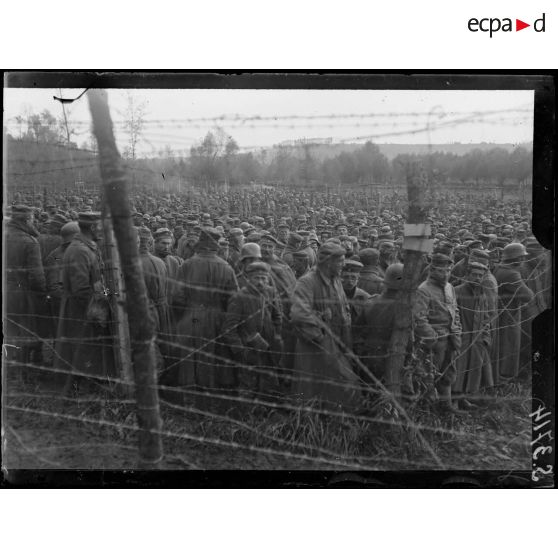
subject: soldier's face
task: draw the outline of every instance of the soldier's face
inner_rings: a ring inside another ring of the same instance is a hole
[[[475,286],[479,286],[481,283],[484,276],[484,272],[482,270],[478,269],[471,269],[468,274],[468,282]]]
[[[430,277],[440,283],[444,284],[448,281],[450,273],[450,267],[431,267],[430,272]]]
[[[102,235],[102,227],[100,222],[96,222],[94,225],[91,225],[92,237],[93,240],[96,241],[100,240]]]
[[[345,256],[339,256],[335,257],[330,257],[326,265],[326,273],[331,277],[339,277],[341,274],[344,266],[345,260]]]
[[[346,272],[342,272],[341,278],[343,286],[345,290],[351,290],[357,286],[359,277],[359,273],[344,271]]]
[[[267,273],[259,272],[254,272],[249,275],[249,280],[252,285],[259,291],[263,291],[269,282],[269,278]]]
[[[244,238],[242,234],[234,234],[230,236],[230,240],[233,245],[240,248],[243,244],[243,240]]]
[[[272,256],[274,252],[274,247],[275,245],[271,242],[265,241],[265,240],[261,242],[260,246],[261,250],[262,258],[268,258]]]
[[[280,228],[278,232],[278,238],[281,242],[286,243],[288,238],[289,230],[284,228]]]
[[[156,241],[154,246],[157,253],[160,254],[170,254],[171,246],[173,241],[169,238],[163,238]]]

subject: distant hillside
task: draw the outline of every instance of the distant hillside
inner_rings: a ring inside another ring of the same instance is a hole
[[[509,152],[513,151],[519,144],[528,149],[532,149],[532,143],[515,144],[509,143],[484,143],[463,143],[441,144],[432,144],[431,148],[432,152],[443,152],[450,153],[461,156],[475,149],[480,149],[486,151],[495,148],[502,148]],[[428,144],[407,144],[385,143],[377,143],[381,153],[391,160],[399,154],[428,154],[429,150]],[[334,157],[343,152],[352,152],[362,147],[362,143],[336,144],[316,145],[310,146],[310,152],[313,157],[321,161],[328,158]],[[275,146],[265,151],[265,159],[269,162],[279,150],[286,150],[291,153],[302,153],[303,148],[299,146],[295,147],[285,147]]]

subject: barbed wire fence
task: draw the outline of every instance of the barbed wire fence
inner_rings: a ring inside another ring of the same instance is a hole
[[[188,468],[207,468],[208,462],[188,456],[188,447],[215,448],[255,455],[261,460],[272,459],[269,466],[297,462],[303,467],[345,468],[358,470],[388,467],[444,469],[453,465],[440,458],[440,444],[465,439],[468,443],[483,441],[490,447],[491,442],[459,419],[444,424],[433,413],[423,421],[426,410],[416,405],[410,409],[399,402],[370,371],[352,349],[336,339],[351,362],[370,381],[358,383],[358,391],[365,396],[388,398],[397,412],[388,416],[325,408],[316,401],[302,402],[290,396],[253,390],[233,393],[230,389],[200,391],[199,387],[162,385],[156,381],[144,381],[144,388],[161,393],[161,410],[166,427],[148,427],[149,434],[160,436],[165,442],[165,462]],[[27,392],[16,377],[5,378],[5,410],[8,414],[8,453],[13,441],[28,455],[47,467],[64,468],[65,464],[45,455],[51,451],[105,447],[126,450],[133,454],[138,446],[108,439],[104,442],[40,446],[32,441],[31,446],[10,422],[11,417],[19,417],[22,425],[32,416],[56,424],[88,426],[115,433],[126,443],[143,430],[136,422],[133,408],[137,404],[135,399],[119,397],[112,386],[136,384],[103,372],[96,374],[75,370],[68,361],[63,368],[7,358],[7,348],[3,347],[4,370],[24,368],[30,373],[35,390]],[[222,366],[248,371],[259,377],[276,378],[278,374],[291,383],[301,380],[334,385],[340,389],[347,388],[345,383],[326,379],[296,368],[273,369],[244,363],[223,354],[229,346],[222,340],[226,332],[221,332],[218,336],[192,346],[175,334],[167,344],[178,351],[182,362],[201,356]],[[56,391],[40,391],[53,375],[68,375],[92,381],[100,397],[69,397]],[[385,448],[358,445],[366,442],[365,434],[382,428],[396,430],[395,437],[404,438],[411,446],[402,450],[400,444],[387,456]],[[41,337],[29,330],[29,337],[18,342],[40,342],[56,354],[56,343],[64,340]],[[490,439],[506,448],[515,442],[508,436],[490,434]],[[530,438],[530,424],[526,416],[522,431],[516,436],[525,443]],[[215,410],[207,410],[194,404],[200,397],[214,403]],[[83,340],[101,348],[111,339],[98,337]],[[524,394],[506,395],[506,401],[512,404],[525,402]],[[522,469],[521,458],[513,455],[499,455]],[[179,404],[167,400],[166,394],[175,394],[190,401]],[[171,371],[181,364],[176,361],[159,369],[159,374]],[[482,394],[478,398],[498,402],[502,396]],[[230,416],[236,405],[245,411],[238,416]],[[472,346],[484,332],[475,330]],[[297,355],[284,350],[278,357]],[[498,309],[498,317],[508,310],[505,306]],[[204,122],[204,119],[191,119],[184,122]],[[170,285],[180,283],[169,277]],[[336,444],[329,443],[328,437],[335,438]],[[242,117],[241,122],[250,121],[250,117]],[[364,115],[347,115],[356,119]],[[220,350],[205,350],[209,346]],[[153,121],[157,126],[166,124]],[[405,457],[397,456],[400,450]]]

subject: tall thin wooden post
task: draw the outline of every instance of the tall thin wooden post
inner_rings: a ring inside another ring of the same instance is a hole
[[[104,195],[111,212],[113,226],[121,261],[127,296],[126,303],[130,326],[137,406],[137,417],[139,429],[139,466],[143,468],[156,469],[161,468],[163,457],[157,381],[154,350],[155,334],[153,323],[149,316],[147,296],[140,259],[136,233],[132,223],[132,214],[129,199],[129,186],[115,141],[106,92],[102,90],[89,90],[87,94],[93,122],[93,132],[97,140],[99,153],[101,177],[104,185]]]
[[[128,397],[132,396],[134,383],[131,355],[131,349],[128,316],[125,309],[126,296],[125,287],[122,276],[120,260],[114,236],[110,211],[106,205],[103,217],[103,257],[105,265],[105,277],[109,291],[109,299],[114,319],[112,323],[111,332],[113,341],[115,364],[120,379],[124,381],[122,392]]]
[[[404,250],[404,268],[402,288],[398,293],[395,311],[395,325],[390,342],[390,347],[386,370],[385,386],[396,396],[400,396],[402,372],[409,343],[411,338],[412,314],[416,291],[422,269],[423,247],[427,241],[420,239],[411,244],[405,237],[403,247],[410,246]],[[427,186],[427,175],[418,163],[412,163],[406,167],[407,175],[408,214],[406,221],[409,225],[416,225],[424,223],[426,215],[424,204],[424,198]],[[420,249],[410,249],[414,247]]]

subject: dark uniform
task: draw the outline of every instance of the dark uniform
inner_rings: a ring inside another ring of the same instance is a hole
[[[94,296],[102,301],[105,288],[102,278],[103,263],[96,243],[79,233],[66,250],[63,260],[63,295],[61,300],[60,313],[55,351],[55,367],[98,377],[107,377],[114,373],[114,364],[111,343],[110,331],[107,326],[92,320],[88,315],[88,308]],[[94,222],[95,217],[84,217],[80,213],[80,220],[89,219]]]
[[[37,232],[32,225],[26,222],[25,218],[31,215],[31,209],[23,206],[15,206],[13,210],[13,219],[7,224],[5,250],[6,279],[4,296],[5,312],[5,342],[8,358],[24,363],[35,362],[40,362],[41,358],[40,352],[41,346],[37,316],[37,304],[46,294],[46,285],[39,244],[37,240]]]

